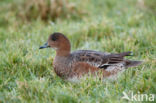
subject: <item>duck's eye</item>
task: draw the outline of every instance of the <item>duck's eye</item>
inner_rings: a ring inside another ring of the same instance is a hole
[[[56,41],[58,39],[58,35],[55,35],[55,34],[51,36],[51,40],[54,41]]]
[[[52,41],[56,41],[58,39],[56,38],[52,38]]]

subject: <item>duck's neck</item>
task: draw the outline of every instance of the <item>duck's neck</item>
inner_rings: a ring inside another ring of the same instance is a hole
[[[56,56],[65,56],[63,57],[68,56],[70,55],[70,47],[71,49],[70,42],[68,40],[67,42],[61,45],[61,47],[56,50]]]
[[[68,56],[70,54],[70,50],[57,50],[56,52],[56,56]]]

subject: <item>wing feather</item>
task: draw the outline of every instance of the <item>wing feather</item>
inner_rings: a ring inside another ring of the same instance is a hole
[[[103,68],[105,69],[109,66],[119,63],[124,62],[124,56],[129,56],[131,52],[127,52],[116,54],[114,54],[102,52],[87,50],[80,50],[72,53],[73,57],[73,61],[78,62],[87,62],[89,64],[98,68]]]

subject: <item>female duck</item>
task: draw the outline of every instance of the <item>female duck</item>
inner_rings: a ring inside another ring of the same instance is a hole
[[[72,80],[78,79],[83,76],[89,73],[93,74],[94,75],[100,73],[102,73],[103,78],[111,77],[113,76],[117,76],[117,74],[125,70],[125,68],[132,67],[136,66],[142,63],[142,61],[135,61],[124,59],[125,56],[130,56],[131,52],[115,53],[114,54],[110,53],[101,52],[97,51],[87,50],[79,50],[71,53],[70,50],[71,50],[71,46],[69,41],[67,37],[66,37],[61,33],[54,33],[50,35],[48,39],[48,40],[49,41],[39,48],[41,49],[46,48],[54,48],[56,51],[56,55],[53,63],[54,69],[54,70],[58,76],[59,76],[63,79],[71,81]]]

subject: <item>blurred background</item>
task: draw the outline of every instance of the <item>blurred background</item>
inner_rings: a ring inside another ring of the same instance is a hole
[[[80,102],[85,103],[91,103],[95,102],[102,103],[117,102],[122,103],[129,102],[120,99],[123,91],[131,91],[150,94],[156,93],[156,52],[156,0],[0,0],[0,102],[14,103],[21,102],[37,102],[74,103]],[[134,51],[134,57],[130,57],[130,59],[141,60],[145,61],[145,64],[140,66],[137,68],[128,69],[126,73],[121,76],[118,81],[113,82],[109,81],[105,83],[93,80],[83,81],[77,85],[65,82],[58,77],[56,75],[53,70],[52,62],[55,55],[55,51],[50,49],[42,50],[38,50],[39,46],[45,43],[49,35],[54,32],[60,32],[65,34],[70,40],[72,46],[72,50],[83,49],[89,49],[108,52],[115,52]]]
[[[66,20],[79,21],[84,20],[90,18],[94,18],[100,16],[112,17],[117,16],[121,16],[120,18],[124,18],[122,16],[128,16],[127,14],[129,14],[129,19],[131,15],[132,16],[135,16],[133,15],[139,13],[141,14],[146,13],[147,15],[151,14],[152,15],[156,15],[156,13],[155,0],[125,0],[127,1],[119,0],[101,0],[97,1],[93,0],[82,0],[84,1],[78,0],[1,0],[0,8],[1,14],[0,24],[2,25],[6,25],[15,21],[16,21],[16,24],[21,23],[25,23],[32,22],[38,20],[40,20],[46,22],[52,21],[53,22],[61,21]]]

